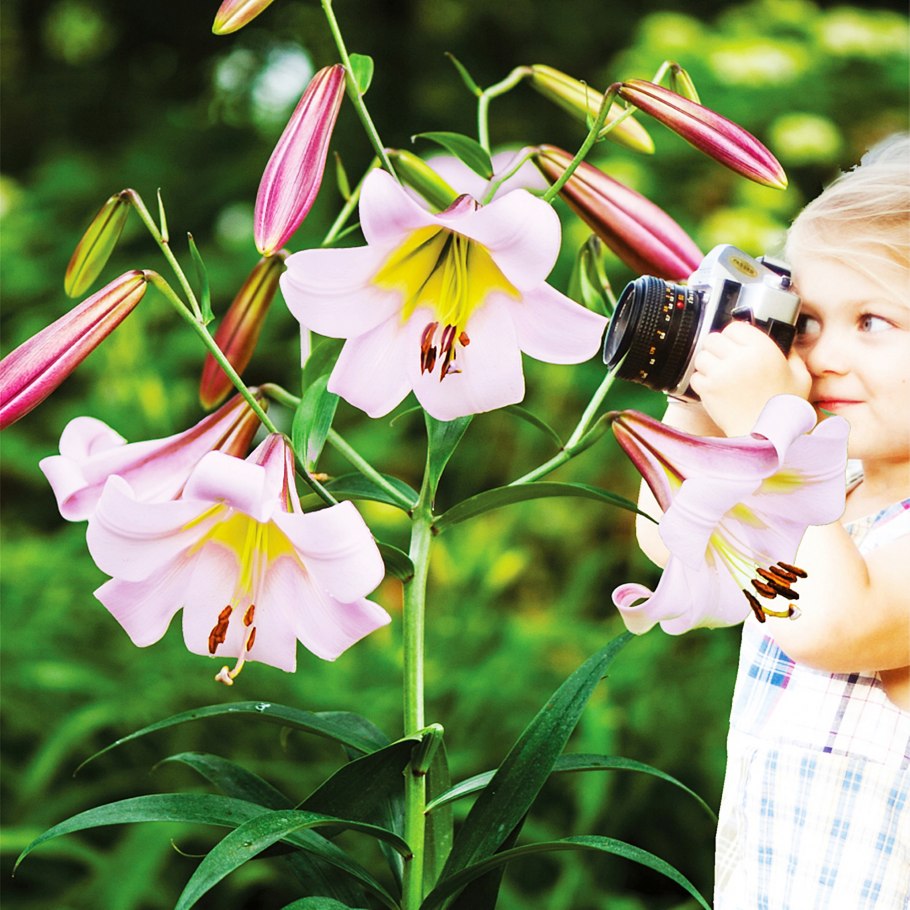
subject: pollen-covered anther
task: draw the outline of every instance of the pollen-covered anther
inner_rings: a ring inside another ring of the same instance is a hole
[[[765,612],[760,603],[754,595],[747,590],[743,589],[743,592],[758,622],[763,623],[766,621],[766,617]]]
[[[432,344],[438,324],[437,322],[430,322],[424,329],[421,336],[420,349],[420,357],[421,375],[425,372],[432,372],[435,365],[437,354],[437,348]]]
[[[244,626],[249,627],[252,623],[254,618],[255,610],[255,604],[250,604],[250,605],[245,612],[243,618],[243,622]]]
[[[762,582],[757,579],[751,579],[751,584],[759,594],[768,599],[773,599],[777,596],[778,592],[769,584]]]
[[[216,623],[209,635],[208,642],[208,649],[210,654],[214,655],[217,647],[225,641],[228,627],[229,619],[232,612],[232,608],[229,604],[220,613]]]
[[[779,561],[776,565],[785,571],[794,575],[799,578],[806,578],[809,574],[804,570],[791,564],[781,561]]]

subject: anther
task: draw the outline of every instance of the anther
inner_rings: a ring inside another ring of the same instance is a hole
[[[771,566],[768,571],[774,575],[779,581],[790,584],[794,583],[798,580],[798,576],[778,566]]]
[[[773,569],[770,570],[759,567],[757,570],[757,574],[768,582],[771,586],[782,585],[788,587],[791,582],[787,579],[775,574]],[[793,576],[793,580],[796,581],[796,576]]]
[[[808,574],[805,570],[791,564],[781,561],[776,564],[786,571],[795,575],[799,578],[806,578]]]
[[[799,594],[788,586],[772,581],[769,584],[771,588],[784,598],[788,600],[795,600],[799,599]]]
[[[214,654],[218,646],[225,641],[230,616],[233,609],[229,604],[220,612],[217,622],[209,634],[208,643],[209,654]]]
[[[243,617],[243,625],[249,627],[252,623],[254,618],[255,610],[255,604],[250,604]]]
[[[467,347],[470,343],[470,339],[466,332],[462,331],[459,335],[459,343],[463,346]]]
[[[749,591],[743,589],[743,592],[758,622],[763,623],[766,621],[765,613],[760,603]]]
[[[774,599],[779,592],[769,585],[756,579],[750,579],[752,586],[764,597],[768,599]]]

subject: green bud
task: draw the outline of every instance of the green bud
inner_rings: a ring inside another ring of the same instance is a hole
[[[582,82],[546,65],[532,65],[530,69],[530,84],[541,94],[561,107],[577,119],[590,125],[598,115],[604,97],[602,93]],[[608,138],[633,150],[649,154],[654,153],[654,146],[650,136],[642,125],[629,116],[614,126],[610,124],[627,111],[621,105],[612,104],[606,122],[599,138]]]
[[[92,220],[74,251],[66,270],[64,281],[64,291],[70,297],[80,297],[92,284],[104,268],[120,237],[130,208],[130,199],[126,190],[110,197],[104,204]]]
[[[396,173],[405,184],[415,190],[434,206],[441,210],[448,208],[460,194],[434,171],[430,165],[418,156],[407,150],[389,149],[388,154],[393,163]]]

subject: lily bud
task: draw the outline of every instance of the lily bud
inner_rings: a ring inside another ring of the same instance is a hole
[[[66,294],[71,297],[81,296],[92,284],[105,266],[119,239],[130,210],[130,200],[127,194],[123,192],[111,196],[104,204],[92,220],[75,249],[66,270],[64,281],[64,289]]]
[[[217,35],[225,35],[236,31],[243,27],[262,12],[271,4],[272,0],[223,0],[216,14],[211,32]]]
[[[666,212],[643,196],[613,179],[591,164],[582,162],[559,192],[572,209],[621,260],[637,272],[675,280],[692,274],[704,256],[693,240]],[[553,146],[542,146],[535,159],[536,164],[551,183],[557,181],[573,158],[568,152]]]
[[[150,273],[134,270],[122,275],[19,346],[0,362],[0,429],[5,429],[43,401],[130,313],[144,296]]]
[[[336,64],[318,71],[305,90],[269,160],[259,186],[254,213],[254,235],[257,248],[263,256],[269,256],[282,247],[306,217],[318,193],[324,172],[329,142],[345,90],[345,68]]]
[[[596,118],[604,98],[603,94],[582,82],[546,65],[531,65],[530,85],[541,94],[581,121],[589,123]],[[633,150],[649,154],[654,153],[654,144],[646,129],[637,121],[628,115],[622,122],[611,128],[610,123],[624,113],[625,109],[620,104],[611,104],[603,130],[599,138],[607,138]]]
[[[278,279],[285,269],[284,259],[288,253],[283,252],[261,259],[254,267],[235,297],[215,333],[214,340],[238,374],[242,373],[248,364],[255,349],[266,314],[278,288]],[[199,395],[202,406],[208,410],[220,403],[234,389],[233,385],[218,363],[211,355],[207,353],[201,377]]]
[[[396,173],[403,183],[416,191],[432,205],[441,210],[448,208],[458,197],[459,193],[454,189],[425,161],[410,151],[391,149],[387,152],[394,165]]]
[[[621,84],[618,91],[620,97],[664,124],[692,145],[725,166],[758,183],[775,188],[783,189],[787,187],[787,177],[781,165],[768,149],[746,130],[715,112],[688,98],[653,83],[641,80],[631,80]]]

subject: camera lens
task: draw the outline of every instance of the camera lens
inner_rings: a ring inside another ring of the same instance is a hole
[[[701,302],[700,294],[694,289],[683,285],[669,283],[653,276],[642,276],[626,286],[619,299],[605,338],[603,360],[611,369],[620,364],[617,375],[621,378],[638,382],[658,391],[673,391],[681,381],[692,353],[700,320]]]

